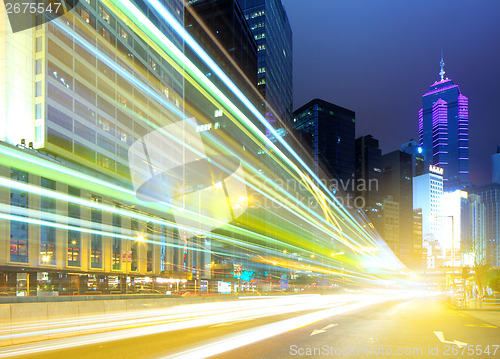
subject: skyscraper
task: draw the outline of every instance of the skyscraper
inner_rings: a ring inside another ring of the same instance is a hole
[[[317,174],[321,163],[332,178],[343,182],[346,186],[353,181],[355,169],[355,113],[352,111],[319,99],[314,99],[294,112],[293,125],[295,129],[300,131],[312,148],[312,155],[314,159],[314,168]]]
[[[382,174],[382,155],[379,146],[379,141],[370,135],[360,137],[355,140],[355,173],[356,183],[363,184],[356,189],[356,197],[362,197],[364,200],[364,210],[368,218],[376,228],[380,228],[380,222],[382,218]]]
[[[261,93],[269,104],[271,108],[266,108],[266,117],[271,124],[276,121],[275,116],[290,121],[293,113],[292,50],[292,32],[286,12],[280,0],[238,0],[257,43],[258,57],[258,80],[257,84]]]
[[[132,143],[154,130],[172,123],[185,115],[185,73],[143,31],[156,25],[158,36],[165,38],[163,45],[183,49],[184,42],[166,22],[159,23],[160,14],[154,8],[141,1],[127,17],[116,6],[108,7],[104,1],[83,1],[62,16],[29,30],[13,33],[5,12],[0,12],[0,42],[4,48],[0,53],[0,147],[1,156],[0,177],[12,182],[0,187],[0,202],[8,207],[9,217],[0,220],[1,236],[5,239],[0,247],[0,288],[22,279],[30,278],[24,296],[53,289],[61,294],[85,293],[90,290],[107,293],[111,290],[130,292],[134,287],[135,278],[147,275],[153,278],[166,274],[184,280],[196,275],[192,269],[200,256],[193,251],[194,244],[180,238],[179,231],[170,226],[165,212],[152,209],[137,199],[131,192],[128,150]],[[183,23],[183,3],[179,0],[165,2],[163,9],[171,14],[178,23]],[[141,30],[132,16],[138,16],[143,22]],[[10,156],[17,159],[9,163]],[[39,189],[42,195],[34,193]]]
[[[248,96],[257,104],[254,91],[257,81],[257,45],[255,40],[237,0],[189,0],[184,13],[184,24],[187,30],[237,85]],[[197,53],[188,47],[185,51],[189,57],[195,59],[196,65],[206,73],[211,71],[205,63],[197,57]],[[233,66],[226,56],[227,53],[237,66]],[[250,85],[241,76],[240,70],[251,83]],[[216,39],[222,47],[222,50],[215,44]],[[210,76],[213,82],[216,76]],[[197,20],[200,19],[204,26]]]
[[[500,146],[497,146],[497,153],[492,156],[492,182],[498,184],[500,184]]]
[[[399,219],[399,232],[397,235],[398,244],[391,248],[396,249],[395,253],[404,264],[411,267],[412,266],[413,246],[413,207],[412,184],[412,155],[397,150],[382,156],[383,180],[383,193],[387,196],[392,197],[392,201],[399,203],[398,209]],[[386,214],[386,208],[384,208],[384,217]]]
[[[485,245],[487,254],[486,259],[486,263],[492,266],[500,266],[500,184],[492,184],[478,187],[474,187],[470,188],[469,192],[479,195],[486,208],[485,216],[486,224],[486,241]]]
[[[427,166],[432,165],[444,168],[444,191],[451,191],[464,188],[469,185],[469,173],[468,132],[468,98],[462,95],[458,85],[454,84],[450,79],[444,77],[444,62],[441,58],[440,80],[431,85],[429,91],[423,95],[423,106],[419,113],[419,139]]]
[[[413,209],[421,209],[422,215],[422,226],[423,246],[427,251],[427,268],[434,268],[442,265],[444,260],[442,249],[443,248],[442,239],[442,224],[443,220],[442,215],[443,179],[443,169],[431,165],[427,173],[413,178]]]
[[[401,151],[412,155],[413,177],[420,176],[425,172],[423,150],[414,140],[410,140],[410,141],[405,143],[401,145]]]

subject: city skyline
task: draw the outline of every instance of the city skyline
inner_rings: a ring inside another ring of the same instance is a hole
[[[284,0],[74,0],[56,18],[53,2],[4,0],[0,13],[0,167],[0,357],[73,358],[267,358],[373,356],[415,358],[454,356],[496,357],[500,320],[492,310],[500,310],[500,145],[493,159],[495,183],[451,191],[445,185],[467,174],[468,97],[471,105],[471,122],[487,130],[483,150],[499,132],[477,112],[496,114],[496,101],[486,101],[498,91],[485,85],[486,76],[468,80],[460,53],[474,50],[453,24],[466,23],[435,6],[439,19],[428,26],[435,33],[452,30],[463,47],[445,53],[446,73],[463,91],[464,96],[445,76],[443,59],[432,71],[424,65],[436,45],[423,30],[419,58],[393,39],[402,35],[407,43],[415,40],[405,32],[415,21],[426,27],[414,5],[387,7],[389,0],[368,5],[348,13],[340,1],[302,3],[303,22],[313,31],[297,28],[295,33],[323,50],[295,50],[308,61],[298,67],[300,96],[292,118],[292,33]],[[21,18],[31,20],[32,28],[12,32],[12,23]],[[389,32],[384,38],[372,28],[372,17]],[[306,23],[308,9],[321,13]],[[325,24],[323,33],[314,32],[315,23]],[[423,152],[431,154],[432,164],[424,164]],[[394,22],[401,22],[402,32],[394,31]],[[482,84],[488,96],[473,89]],[[396,16],[401,9],[413,19]],[[358,34],[371,45],[354,40]]]
[[[441,49],[443,49],[447,75],[460,85],[470,99],[470,176],[473,184],[491,183],[491,158],[499,143],[500,121],[495,121],[496,111],[495,98],[498,94],[495,81],[498,76],[496,64],[500,59],[500,46],[492,40],[492,34],[499,33],[500,25],[494,17],[500,9],[500,4],[482,1],[477,4],[464,1],[442,1],[438,3],[427,1],[409,4],[386,0],[382,5],[363,1],[354,2],[340,1],[314,1],[306,8],[299,0],[283,0],[294,32],[294,108],[298,107],[314,98],[319,97],[355,111],[357,115],[356,137],[370,134],[379,139],[383,153],[391,152],[410,139],[418,140],[418,111],[421,106],[421,97],[432,83],[439,79]],[[314,36],[319,33],[329,33],[333,36]]]

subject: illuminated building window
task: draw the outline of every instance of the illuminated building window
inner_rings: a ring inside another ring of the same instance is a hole
[[[153,245],[150,241],[153,235],[154,230],[154,226],[152,223],[148,222],[146,226],[147,239],[149,240],[147,243],[147,271],[149,272],[153,271]]]
[[[10,223],[10,261],[17,262],[28,263],[28,246],[29,236],[28,238],[29,228],[28,223],[21,221],[12,221]],[[10,190],[10,206],[27,210],[28,206],[28,192],[12,189]],[[10,169],[10,175],[11,179],[28,184],[28,173],[14,169]],[[22,217],[27,217],[26,214],[15,212],[11,210],[12,213]]]
[[[112,266],[114,270],[121,270],[121,238],[113,237],[112,250]],[[113,213],[113,231],[116,235],[121,233],[122,219],[121,215],[117,214],[118,213]],[[115,203],[114,206],[117,209],[121,209],[122,205],[119,203]]]
[[[56,250],[56,229],[54,226],[46,225],[42,225],[40,229],[40,260],[42,264],[55,264],[56,262],[55,254]],[[56,214],[56,203],[55,199],[48,196],[41,196],[40,209],[43,214]],[[55,181],[41,177],[41,187],[52,190],[56,190],[56,185]],[[49,216],[42,219],[46,222],[54,222],[53,217]]]
[[[81,258],[81,232],[77,230],[68,230],[67,247],[67,262],[68,266],[74,266],[79,267]],[[81,206],[68,202],[68,218],[73,219],[69,224],[73,227],[80,227],[75,221],[79,221],[81,217]],[[68,186],[68,194],[75,197],[80,198],[80,189],[74,187]]]
[[[102,268],[102,234],[92,233],[91,236],[90,256],[91,268]],[[92,229],[99,231],[102,229],[102,211],[93,207],[91,210],[91,215]],[[91,197],[91,201],[95,203],[102,203],[102,198],[93,194]]]
[[[130,270],[133,271],[138,271],[138,242],[137,240],[133,240],[131,244],[131,254],[132,256]],[[139,223],[137,219],[133,218],[131,218],[131,229],[133,233],[134,236],[137,237],[140,235],[139,230]],[[133,210],[134,212],[138,212],[134,209]]]

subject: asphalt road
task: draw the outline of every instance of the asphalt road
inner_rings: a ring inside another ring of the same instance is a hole
[[[253,358],[267,359],[276,358],[393,358],[500,358],[500,329],[489,323],[466,315],[466,312],[456,311],[446,306],[438,299],[414,299],[409,301],[388,302],[354,312],[339,315],[277,337],[219,355],[217,358],[223,359],[236,358],[240,359]],[[468,345],[460,348],[456,345],[441,342],[435,332],[442,332],[445,341],[459,341]],[[488,345],[490,353],[482,353]],[[313,355],[316,347],[317,355]]]
[[[500,329],[488,322],[468,316],[464,312],[456,311],[441,303],[440,298],[420,298],[385,302],[332,316],[297,328],[296,322],[301,318],[309,317],[326,309],[312,310],[218,324],[86,345],[43,352],[16,357],[43,359],[71,359],[155,358],[201,358],[214,353],[213,358],[229,359],[262,358],[398,358],[500,358]],[[291,326],[276,336],[273,330],[280,332],[279,326]],[[342,308],[347,303],[335,307]]]

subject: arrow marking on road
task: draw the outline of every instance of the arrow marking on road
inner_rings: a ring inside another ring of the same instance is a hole
[[[469,344],[455,340],[453,341],[448,341],[444,340],[444,336],[443,332],[439,331],[434,331],[434,333],[437,337],[442,343],[450,344],[454,344],[458,346],[460,348],[465,347]]]
[[[321,329],[317,329],[313,330],[313,332],[309,335],[311,336],[323,333],[327,331],[327,330],[332,328],[338,325],[339,324],[330,324],[325,327]]]

